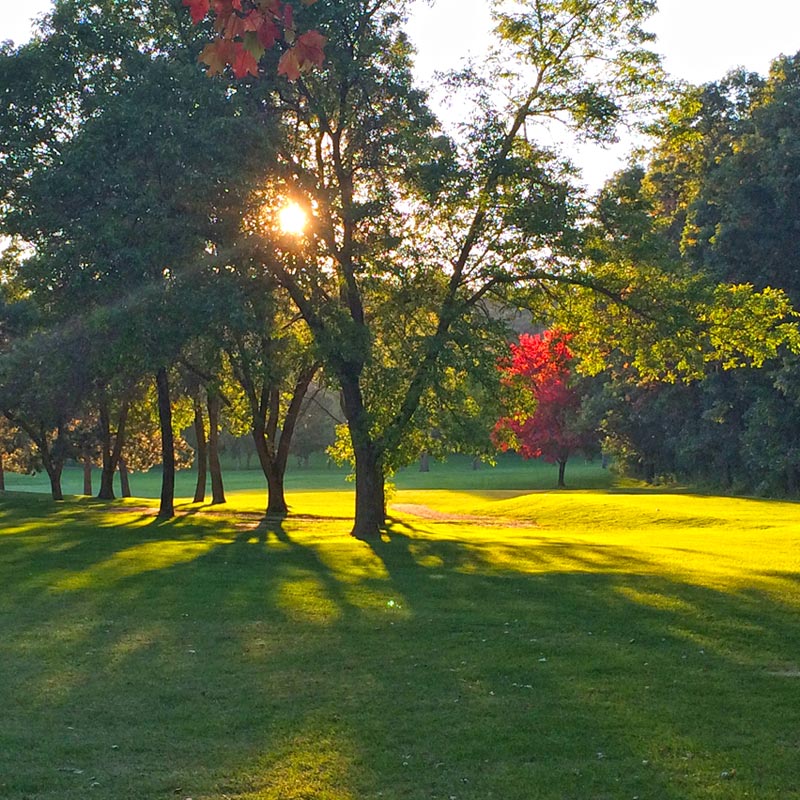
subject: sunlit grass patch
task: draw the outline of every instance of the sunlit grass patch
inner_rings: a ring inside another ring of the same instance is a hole
[[[213,800],[433,798],[536,800],[623,798],[782,800],[800,795],[797,779],[800,672],[800,556],[797,505],[660,493],[428,491],[399,490],[395,502],[442,512],[435,518],[390,510],[392,522],[383,540],[369,545],[349,537],[348,493],[301,491],[289,496],[298,517],[264,519],[250,490],[231,494],[231,509],[185,506],[176,520],[159,522],[143,500],[108,505],[71,500],[55,510],[46,497],[8,497],[0,505],[0,709],[0,797],[12,799],[105,797],[124,800],[174,797]]]

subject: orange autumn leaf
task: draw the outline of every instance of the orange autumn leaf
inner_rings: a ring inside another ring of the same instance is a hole
[[[224,40],[216,40],[206,45],[200,54],[198,60],[208,66],[207,75],[212,76],[219,74],[223,72],[227,64],[231,63],[233,56],[232,43]]]
[[[234,75],[237,79],[243,78],[248,74],[258,76],[258,64],[253,54],[244,47],[241,42],[234,42],[234,55],[231,64]]]
[[[322,34],[315,30],[311,30],[304,33],[298,37],[294,48],[298,53],[298,59],[301,71],[308,71],[315,66],[320,68],[324,61],[324,46],[327,40]]]
[[[296,49],[292,48],[283,53],[278,63],[277,72],[280,75],[285,75],[289,81],[295,81],[299,78],[301,73],[298,59]]]

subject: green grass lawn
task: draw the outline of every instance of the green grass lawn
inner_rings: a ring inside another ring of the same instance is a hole
[[[463,456],[454,456],[444,463],[431,461],[430,473],[422,473],[414,466],[400,470],[393,480],[399,488],[476,489],[513,489],[526,490],[555,488],[557,481],[557,467],[540,461],[524,461],[514,454],[501,454],[494,466],[483,464],[474,470],[472,460]],[[286,486],[293,491],[330,489],[346,490],[353,485],[347,480],[350,469],[325,464],[323,458],[313,460],[311,468],[301,468],[291,464],[287,472]],[[567,482],[569,486],[579,488],[609,488],[613,477],[607,470],[601,469],[599,462],[587,463],[577,458],[567,466]],[[226,470],[223,475],[226,487],[234,491],[251,490],[263,494],[259,504],[264,504],[266,480],[260,470]],[[44,473],[28,476],[10,473],[6,475],[6,487],[12,491],[50,492],[49,480]],[[131,475],[132,492],[138,497],[157,498],[160,494],[161,472],[157,469],[148,473]],[[74,467],[65,469],[62,483],[65,494],[79,494],[83,489],[83,470]],[[190,470],[177,472],[176,492],[179,497],[193,497],[196,475]],[[99,470],[94,470],[94,491],[99,490]],[[115,490],[119,494],[118,476],[115,480]]]
[[[485,469],[468,489],[444,473],[423,490],[399,477],[387,538],[371,546],[349,538],[351,490],[332,479],[316,492],[310,482],[297,482],[289,500],[301,518],[272,522],[260,519],[261,486],[230,486],[230,508],[220,514],[183,503],[178,519],[156,521],[149,500],[104,505],[74,498],[57,508],[42,494],[10,493],[0,501],[0,792],[7,800],[291,799],[536,800],[679,800],[685,798],[800,799],[800,527],[796,504],[708,497],[635,489],[526,492],[511,467],[503,490]]]

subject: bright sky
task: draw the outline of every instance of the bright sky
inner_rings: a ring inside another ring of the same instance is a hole
[[[739,66],[765,74],[772,59],[781,54],[793,54],[800,50],[800,2],[794,0],[724,0],[660,0],[660,10],[647,27],[658,36],[656,49],[664,55],[666,69],[674,76],[696,83],[719,79],[730,69]],[[418,49],[417,70],[420,79],[427,83],[435,71],[456,67],[464,54],[480,54],[491,26],[487,0],[415,0],[410,33]],[[11,39],[18,43],[26,40],[30,31],[30,20],[52,6],[49,0],[0,0],[0,40]],[[582,159],[588,183],[596,185],[618,164],[614,158],[594,153]]]

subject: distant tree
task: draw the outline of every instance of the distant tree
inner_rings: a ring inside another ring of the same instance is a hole
[[[525,459],[542,458],[549,463],[558,463],[558,487],[563,489],[565,469],[570,456],[577,452],[588,452],[597,446],[597,433],[587,425],[581,414],[581,393],[575,382],[575,377],[571,368],[573,357],[568,345],[570,336],[559,330],[550,330],[538,335],[521,334],[517,344],[511,343],[511,356],[500,367],[505,382],[513,389],[517,402],[515,412],[502,417],[497,421],[493,434],[497,446],[502,450],[517,450]]]
[[[311,455],[323,452],[335,442],[336,426],[342,424],[341,411],[337,397],[322,386],[312,384],[307,395],[297,422],[291,444],[291,452],[303,466],[308,466]]]

